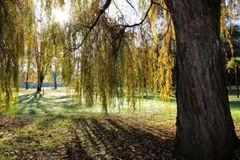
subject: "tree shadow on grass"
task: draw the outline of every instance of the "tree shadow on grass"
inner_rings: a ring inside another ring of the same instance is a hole
[[[231,108],[240,109],[240,100],[238,101],[230,101],[230,106]]]
[[[232,92],[229,96],[230,107],[236,109],[240,109],[240,98],[237,97],[237,93],[236,92]]]
[[[25,101],[25,103],[32,100],[34,97],[35,93],[31,93],[31,94],[22,95],[17,98],[19,99],[18,103],[24,103]]]
[[[75,131],[75,136],[73,140],[69,143],[68,143],[65,145],[66,149],[66,159],[71,160],[76,160],[81,159],[90,160],[92,159],[88,154],[84,148],[81,143],[81,141],[79,137]]]
[[[36,93],[32,93],[30,94],[19,96],[19,98],[16,111],[15,110],[16,114],[20,115],[24,114],[24,113],[27,108],[32,108],[36,102],[37,105],[39,102],[39,98],[40,100],[41,96],[38,98],[36,95]],[[31,112],[30,112],[30,114],[35,114]]]
[[[51,116],[49,115],[55,114],[55,110],[57,110],[61,112],[66,112],[64,111],[69,110],[74,111],[78,109],[79,105],[74,103],[71,101],[69,96],[65,96],[53,97],[50,98],[45,96],[41,94],[32,93],[30,94],[19,96],[19,98],[18,102],[15,107],[16,108],[15,113],[18,115],[46,115]]]
[[[33,130],[28,130],[18,133],[10,139],[5,142],[13,150],[18,150],[12,156],[14,155],[20,159],[36,159],[42,152],[44,153],[43,158],[48,159],[55,156],[55,159],[79,159],[83,160],[98,159],[142,159],[140,160],[149,159],[172,159],[171,151],[173,144],[173,131],[167,131],[158,126],[148,126],[145,124],[132,118],[130,120],[118,117],[110,117],[106,118],[100,117],[75,117],[52,116],[48,117],[43,117],[39,122],[38,118],[34,123],[37,127]],[[50,141],[53,137],[53,144],[60,140],[63,145],[61,148],[55,144],[53,149],[49,150],[43,147],[45,143],[44,139]],[[30,146],[33,145],[39,149],[35,150]],[[18,145],[24,145],[25,148],[18,147]],[[29,119],[27,123],[32,123],[33,121]],[[20,126],[23,130],[25,124]],[[67,125],[63,122],[67,119]],[[25,150],[27,150],[29,154],[25,154]],[[57,152],[60,148],[61,152]]]
[[[83,134],[85,139],[89,140],[90,142],[91,147],[94,148],[95,152],[99,153],[100,151],[99,147],[97,143],[97,140],[96,139],[89,129],[89,125],[86,119],[87,118],[81,118],[77,120],[75,124],[77,124],[78,129],[80,129]],[[79,122],[81,123],[78,123]]]
[[[167,159],[171,159],[171,151],[173,144],[173,138],[170,132],[164,131],[159,129],[156,135],[150,131],[150,132],[145,130],[140,126],[136,126],[130,125],[122,121],[110,118],[105,119],[104,121],[100,121],[95,118],[91,118],[87,120],[81,118],[81,119],[76,120],[78,127],[79,125],[79,130],[83,131],[85,138],[88,138],[92,144],[95,148],[99,148],[102,146],[97,146],[97,144],[103,144],[105,152],[102,156],[108,159]],[[100,155],[93,155],[94,158],[96,158]],[[86,132],[86,128],[89,128],[90,131]],[[97,149],[95,153],[99,153],[99,149]],[[166,135],[163,137],[158,135]]]

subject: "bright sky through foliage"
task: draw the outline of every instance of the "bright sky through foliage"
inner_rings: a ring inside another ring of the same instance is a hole
[[[135,0],[129,0],[129,3],[131,3],[132,7],[128,4],[126,0],[113,0],[107,12],[109,15],[111,17],[117,20],[122,21],[122,19],[125,23],[130,24],[138,22],[141,19],[139,11],[138,12],[137,1]]]
[[[69,5],[65,5],[61,8],[54,8],[53,11],[53,16],[55,21],[60,23],[62,24],[68,22],[69,18],[69,7],[70,9]]]
[[[137,3],[135,0],[129,0],[129,1],[135,9],[132,8],[127,2],[128,1],[118,0],[113,0],[111,4],[108,10],[107,9],[107,14],[111,17],[115,19],[120,21],[123,20],[123,22],[129,24],[138,22],[141,18],[141,16],[138,10]],[[65,5],[61,7],[55,8],[53,8],[53,17],[55,21],[60,23],[63,24],[69,21],[70,7],[70,2],[69,0],[65,0]]]

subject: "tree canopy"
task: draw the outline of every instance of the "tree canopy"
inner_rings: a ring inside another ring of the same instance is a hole
[[[225,93],[224,70],[227,64],[222,55],[222,41],[229,44],[232,55],[234,51],[231,39],[231,31],[234,21],[238,15],[240,1],[234,0],[199,1],[199,8],[193,12],[194,1],[190,1],[185,4],[181,1],[167,0],[132,1],[128,0],[124,1],[128,7],[129,13],[119,6],[117,0],[28,0],[6,1],[0,0],[0,109],[9,109],[19,89],[19,73],[22,68],[26,74],[26,83],[32,67],[36,72],[38,85],[37,94],[41,92],[43,82],[53,63],[60,68],[62,81],[70,88],[74,88],[77,101],[90,107],[100,102],[103,113],[107,115],[109,109],[122,101],[126,100],[134,111],[136,107],[137,96],[143,97],[152,93],[166,101],[170,101],[173,85],[172,72],[176,64],[179,75],[177,85],[181,87],[177,90],[179,111],[178,118],[179,129],[176,137],[181,137],[188,129],[180,134],[183,124],[190,128],[189,121],[194,120],[193,125],[205,123],[203,116],[210,120],[209,113],[213,114],[214,106],[220,106],[216,116],[224,117],[227,124],[219,123],[216,132],[220,128],[229,128],[230,132],[234,131],[227,97]],[[54,21],[53,9],[63,7],[69,4],[69,20],[63,24]],[[185,138],[177,138],[176,144],[182,145]],[[201,131],[206,134],[208,125],[203,125]],[[127,21],[128,17],[136,17],[136,21]],[[235,139],[234,135],[224,131],[230,138]],[[193,137],[197,130],[188,133]],[[217,118],[213,116],[211,123],[215,122]],[[188,63],[191,68],[188,76]],[[188,82],[183,81],[184,74]],[[216,135],[209,133],[206,137]],[[205,35],[199,31],[205,32],[210,34]],[[214,144],[208,150],[212,151]],[[196,99],[189,99],[190,95]],[[232,144],[226,142],[230,148]],[[186,143],[188,147],[193,144]],[[199,81],[199,87],[195,84]],[[189,40],[188,44],[185,39]]]
[[[24,61],[24,57],[28,65],[23,67],[25,71],[30,69],[31,64],[35,65],[38,75],[38,85],[40,86],[46,74],[50,67],[53,57],[58,58],[61,62],[62,80],[70,87],[74,87],[80,99],[84,98],[85,103],[93,106],[94,96],[98,97],[101,101],[105,112],[107,112],[106,107],[119,98],[126,97],[134,109],[136,94],[144,95],[153,92],[168,101],[171,95],[172,85],[172,71],[174,66],[175,50],[175,32],[171,17],[166,5],[163,0],[144,2],[139,0],[136,4],[129,1],[127,3],[131,9],[139,15],[138,20],[132,23],[127,22],[121,10],[114,1],[109,0],[105,1],[96,0],[92,1],[81,0],[69,1],[59,0],[37,1],[28,0],[23,2],[19,0],[16,4],[11,1],[5,1],[1,3],[1,47],[1,58],[3,63],[1,63],[1,100],[2,104],[6,104],[11,101],[13,86],[18,90],[19,85],[18,76],[20,61]],[[238,12],[238,3],[235,1],[223,1],[221,5],[221,35],[232,47],[229,31],[227,24],[230,18],[234,20]],[[61,8],[65,3],[69,3],[71,12],[69,21],[63,25],[61,25],[54,21],[52,10],[57,7]],[[121,14],[121,17],[112,17],[109,10],[109,6]],[[37,12],[38,7],[42,8]]]

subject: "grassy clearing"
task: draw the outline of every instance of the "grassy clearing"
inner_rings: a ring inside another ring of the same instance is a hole
[[[22,91],[20,92],[18,105],[15,105],[14,114],[10,115],[2,115],[0,119],[0,159],[80,159],[162,159],[160,158],[169,159],[173,158],[171,154],[175,132],[176,101],[173,97],[169,105],[152,96],[145,97],[145,99],[138,102],[136,111],[134,112],[127,107],[127,103],[122,104],[120,113],[118,106],[111,106],[109,117],[103,117],[101,113],[101,109],[100,105],[90,108],[79,104],[73,101],[63,88],[58,90],[45,90],[45,94],[40,98],[35,98],[33,92],[36,90]],[[240,135],[240,100],[234,95],[230,95],[231,110],[238,135]]]

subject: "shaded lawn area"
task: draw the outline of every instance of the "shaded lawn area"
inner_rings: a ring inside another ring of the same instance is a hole
[[[64,117],[52,116],[50,117],[41,117],[36,118],[30,117],[6,117],[0,119],[1,129],[3,133],[1,136],[0,147],[0,159],[100,159],[160,159],[164,157],[166,159],[171,159],[171,152],[173,144],[174,129],[169,126],[149,125],[146,120],[141,120],[136,118],[132,118],[120,116],[112,116],[105,118],[99,116],[97,117]]]
[[[152,96],[147,97],[142,101],[138,102],[137,109],[134,113],[127,107],[125,102],[121,107],[121,111],[119,114],[119,107],[115,106],[111,106],[109,117],[102,117],[100,106],[96,105],[95,107],[89,108],[85,106],[81,106],[67,95],[64,90],[59,90],[55,91],[49,90],[40,98],[34,97],[33,91],[23,92],[19,97],[19,104],[13,115],[1,115],[0,120],[0,159],[45,159],[49,160],[54,159],[172,159],[173,142],[175,134],[175,128],[176,106],[174,98],[169,105]],[[238,135],[240,135],[240,103],[234,94],[230,96],[231,106],[231,110]]]

